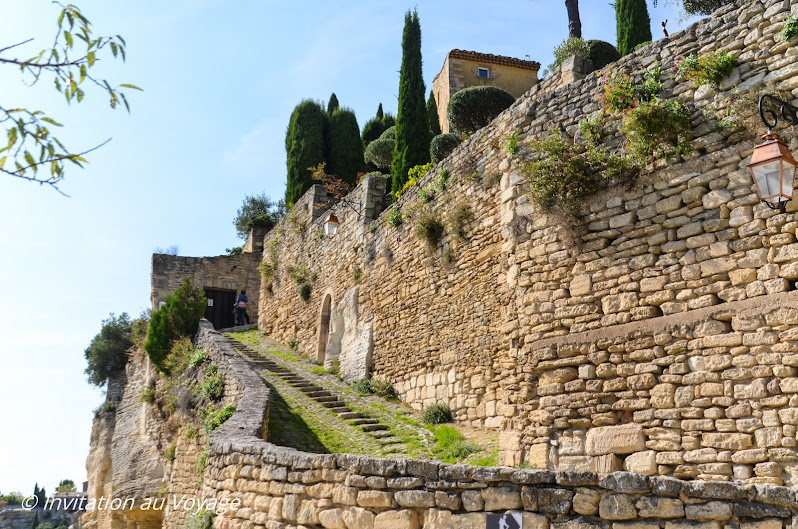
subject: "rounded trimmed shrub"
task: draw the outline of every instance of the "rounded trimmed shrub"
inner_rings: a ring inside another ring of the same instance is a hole
[[[460,143],[459,137],[455,134],[451,133],[439,134],[432,139],[430,146],[431,161],[435,165],[448,156]]]
[[[396,126],[394,125],[389,126],[391,127],[386,128],[382,134],[380,135],[379,139],[394,139],[395,141],[396,133]]]
[[[600,69],[611,63],[615,62],[622,57],[615,46],[608,42],[599,40],[588,40],[587,43],[589,47],[589,54],[588,58],[592,61],[593,65],[596,70]]]
[[[463,89],[454,94],[450,101],[447,112],[450,124],[453,130],[463,133],[470,134],[487,125],[502,112],[512,105],[515,100],[513,96],[504,90],[491,86],[477,86]]]
[[[372,164],[379,169],[387,170],[391,168],[395,146],[395,138],[382,136],[371,142],[366,148],[364,154],[365,161]]]

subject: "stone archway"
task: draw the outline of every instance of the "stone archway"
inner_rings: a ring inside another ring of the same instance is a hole
[[[317,362],[322,365],[325,363],[325,354],[327,349],[330,326],[330,322],[332,301],[332,297],[329,293],[325,295],[321,308],[319,319],[317,354]]]

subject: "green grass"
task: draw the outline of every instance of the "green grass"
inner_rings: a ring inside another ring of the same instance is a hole
[[[434,435],[436,443],[436,453],[442,462],[454,463],[467,457],[471,454],[482,450],[478,445],[466,441],[464,435],[458,430],[451,426],[440,426],[435,430]]]
[[[472,459],[469,463],[476,466],[482,466],[489,467],[498,466],[498,450],[492,450],[492,451],[484,453]]]
[[[271,390],[271,397],[269,415],[268,440],[273,443],[315,453],[356,453],[368,455],[381,455],[379,443],[359,429],[344,422],[337,415],[306,397],[296,395],[286,387],[276,385],[277,379],[265,380]]]

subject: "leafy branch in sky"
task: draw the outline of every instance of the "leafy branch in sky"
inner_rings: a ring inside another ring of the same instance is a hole
[[[56,2],[61,9],[53,45],[28,59],[10,58],[9,53],[33,41],[33,39],[0,47],[0,65],[18,67],[28,87],[41,81],[51,79],[56,90],[64,95],[67,103],[82,102],[86,94],[84,88],[94,85],[109,97],[109,106],[114,109],[121,105],[130,110],[125,90],[142,90],[131,84],[111,85],[108,80],[96,77],[94,69],[104,56],[125,59],[125,40],[120,36],[94,36],[90,22],[75,5]],[[110,141],[81,152],[72,152],[51,132],[62,125],[42,111],[24,108],[6,107],[0,100],[0,122],[5,128],[8,143],[4,146],[0,140],[0,173],[51,186],[60,192],[58,186],[65,176],[65,164],[69,163],[82,167],[87,161],[83,156]]]

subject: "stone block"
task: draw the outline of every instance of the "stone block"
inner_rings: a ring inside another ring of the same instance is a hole
[[[627,520],[637,518],[637,511],[634,504],[634,500],[631,496],[624,494],[607,494],[600,500],[599,507],[599,516],[605,520]]]
[[[522,508],[522,504],[520,491],[516,488],[507,486],[501,487],[489,487],[481,491],[482,497],[484,501],[484,509],[487,511],[497,511]]]
[[[685,506],[685,514],[687,519],[700,521],[717,520],[728,520],[732,515],[732,503],[716,501],[711,501],[703,504],[694,504]]]
[[[433,509],[429,509],[424,516],[424,521],[423,525],[424,529],[454,529],[454,523],[452,513],[447,510]]]
[[[636,502],[636,506],[639,512],[639,516],[645,518],[680,518],[684,516],[684,503],[679,499],[671,498],[643,497]]]
[[[538,489],[538,507],[540,512],[550,514],[565,514],[571,509],[571,502],[575,492],[562,488],[551,488],[547,487]]]
[[[586,451],[589,455],[618,454],[628,454],[645,450],[645,439],[641,425],[632,423],[622,425],[597,427],[589,430],[586,437]]]
[[[347,529],[347,527],[343,520],[343,511],[338,508],[334,509],[329,509],[319,512],[319,523],[327,529]]]
[[[454,526],[458,529],[485,529],[486,525],[486,513],[470,513],[468,514],[453,514],[452,519]]]
[[[735,433],[711,433],[707,432],[702,434],[702,446],[728,450],[742,450],[751,448],[752,444],[752,436],[747,434]]]
[[[420,527],[417,512],[410,510],[401,510],[397,511],[388,511],[380,513],[375,517],[374,522],[373,529],[419,529]]]
[[[394,493],[394,498],[400,506],[405,507],[426,508],[435,506],[435,498],[433,493],[431,492],[420,490],[402,490]]]
[[[586,516],[594,516],[598,511],[600,496],[599,492],[593,489],[583,488],[579,488],[576,492],[573,498],[573,510],[577,513]]]
[[[602,304],[602,309],[604,314],[611,314],[628,311],[632,308],[637,306],[638,302],[638,295],[635,293],[620,293],[622,294],[604,296],[601,300]]]
[[[627,456],[624,462],[624,468],[626,471],[649,476],[656,474],[657,470],[656,455],[656,451],[651,450],[631,454]]]
[[[357,501],[358,505],[365,507],[391,507],[393,494],[389,492],[370,490],[362,490],[358,492]]]

